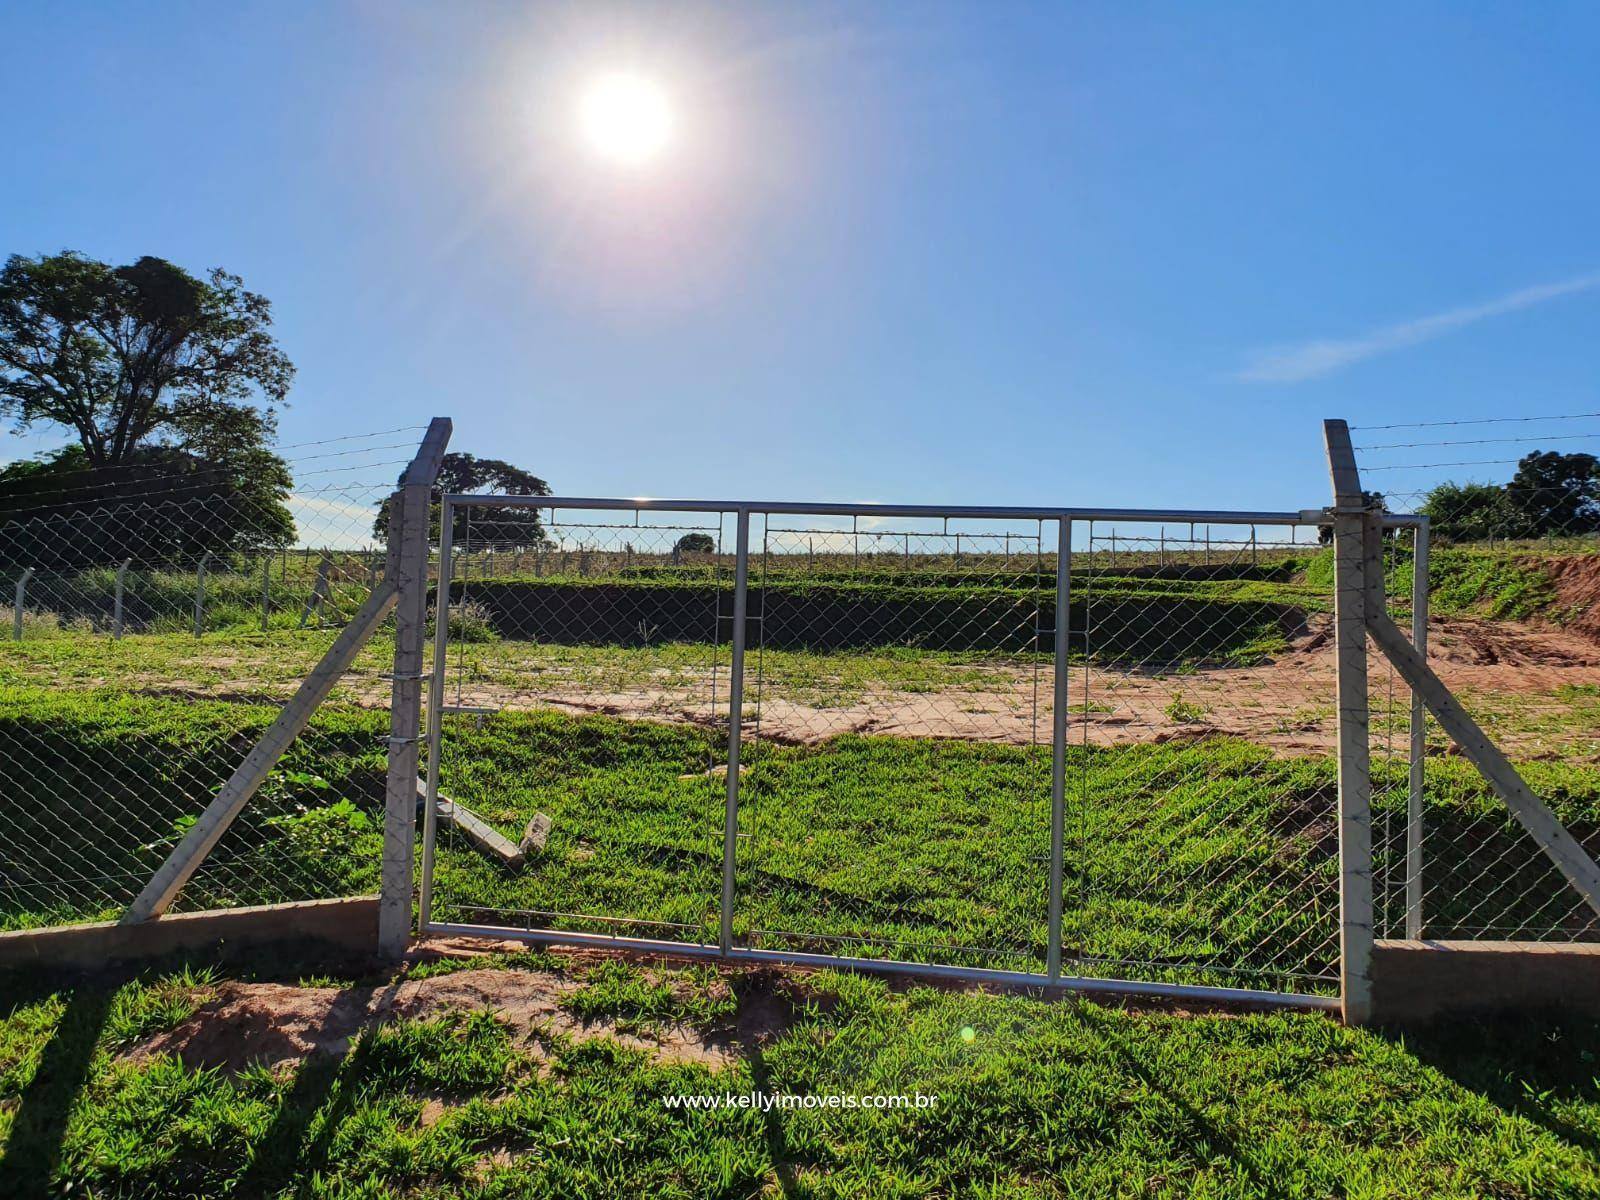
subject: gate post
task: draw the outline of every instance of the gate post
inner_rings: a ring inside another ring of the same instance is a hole
[[[1340,974],[1343,1018],[1349,1024],[1364,1024],[1371,1016],[1371,969],[1373,938],[1373,889],[1366,640],[1367,538],[1381,535],[1366,508],[1346,422],[1327,419],[1323,426],[1334,495],[1332,514],[1335,572],[1335,622],[1337,673],[1338,774],[1340,899]]]
[[[423,650],[427,603],[431,492],[452,428],[447,418],[434,418],[392,504],[390,543],[397,594],[395,650],[393,666],[379,921],[379,954],[392,958],[400,956],[410,942]]]
[[[719,947],[725,955],[732,947],[732,924],[735,886],[740,760],[742,736],[743,686],[746,642],[750,510],[742,508],[737,512],[735,582],[732,620],[729,705],[730,720],[728,737],[722,893],[720,906]]]

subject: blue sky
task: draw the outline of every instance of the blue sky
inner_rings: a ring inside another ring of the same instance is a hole
[[[0,250],[39,253],[70,247],[114,262],[155,253],[196,270],[223,265],[274,301],[280,340],[300,369],[281,437],[290,444],[453,416],[456,448],[512,459],[566,492],[928,502],[1297,508],[1325,502],[1318,420],[1334,414],[1360,424],[1600,410],[1600,76],[1600,7],[1589,5],[891,4],[394,4],[10,4],[0,14],[8,170],[0,191]],[[583,153],[573,130],[584,81],[612,68],[650,75],[674,104],[675,142],[648,168],[622,170]],[[0,459],[33,452],[56,438],[0,436]]]

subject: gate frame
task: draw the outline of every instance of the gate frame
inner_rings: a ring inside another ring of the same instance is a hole
[[[729,700],[729,757],[718,940],[713,944],[547,929],[433,920],[433,883],[445,664],[448,646],[448,614],[437,620],[426,730],[428,761],[423,809],[424,833],[418,935],[476,936],[546,944],[601,947],[738,962],[846,969],[1088,993],[1151,996],[1349,1013],[1345,998],[1255,989],[1062,975],[1060,949],[1063,919],[1064,785],[1068,668],[1065,652],[1069,617],[1071,528],[1078,521],[1306,526],[1328,523],[1328,509],[1293,511],[1162,510],[1067,507],[963,506],[735,501],[452,493],[441,497],[439,597],[447,610],[453,571],[453,511],[466,505],[550,510],[713,513],[738,520],[735,560],[734,670],[738,670],[744,631],[739,616],[747,596],[749,555],[748,528],[751,514],[1050,521],[1059,529],[1053,664],[1056,703],[1052,721],[1052,775],[1047,962],[1043,973],[742,947],[732,944],[733,887],[740,783],[736,764],[743,728],[742,688],[734,687]],[[1348,885],[1357,899],[1363,876],[1368,895],[1366,924],[1370,944],[1371,824],[1364,847],[1357,836],[1341,863],[1341,895]],[[1419,528],[1426,517],[1384,513],[1378,520],[1384,528]],[[1349,808],[1353,817],[1362,811],[1358,791],[1351,791]],[[1340,992],[1349,993],[1350,976],[1345,974]],[[1360,955],[1359,937],[1351,948]]]

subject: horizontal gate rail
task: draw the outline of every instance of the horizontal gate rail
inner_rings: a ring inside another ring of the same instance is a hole
[[[527,930],[510,927],[451,922],[435,922],[428,925],[425,932],[443,935],[483,937],[543,944],[605,947],[650,953],[764,964],[840,969],[1086,993],[1154,996],[1172,999],[1235,1003],[1337,1012],[1341,1004],[1337,997],[1239,988],[1047,974],[895,960],[755,949],[735,946],[725,950],[713,945],[553,930]]]
[[[936,505],[670,499],[653,498],[518,496],[487,494],[451,494],[445,498],[453,505],[490,505],[499,507],[619,511],[710,512],[950,519],[991,519],[1104,521],[1280,525],[1296,526],[1326,524],[1324,510],[1259,511]],[[1383,526],[1397,528],[1417,526],[1427,518],[1409,514],[1382,514]]]

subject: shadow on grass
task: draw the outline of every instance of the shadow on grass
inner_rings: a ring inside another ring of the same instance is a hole
[[[1525,1118],[1591,1156],[1600,1157],[1600,1021],[1560,1012],[1455,1017],[1407,1030],[1391,1030],[1385,1033],[1420,1061],[1503,1110]],[[1586,1125],[1576,1124],[1559,1109],[1586,1106],[1592,1118]]]
[[[88,985],[74,988],[53,1034],[44,1049],[32,1078],[21,1094],[3,1159],[0,1163],[0,1195],[19,1199],[50,1195],[51,1181],[59,1166],[67,1123],[77,1098],[86,1081],[117,989],[113,987]]]
[[[370,1033],[377,1023],[371,1014],[381,991],[366,998],[367,1008],[349,1054],[313,1053],[303,1060],[290,1087],[283,1094],[272,1123],[262,1136],[249,1165],[235,1186],[233,1194],[246,1200],[277,1195],[305,1174],[327,1164],[329,1144],[356,1100],[367,1061]],[[364,989],[352,988],[347,994],[354,995]]]
[[[787,1200],[804,1194],[798,1189],[794,1169],[794,1161],[791,1157],[780,1111],[775,1106],[761,1113],[768,1154],[782,1194]],[[771,1093],[771,1075],[760,1048],[752,1049],[747,1059],[756,1091],[763,1094]]]
[[[1285,1197],[1290,1195],[1263,1171],[1236,1140],[1175,1089],[1159,1070],[1150,1068],[1134,1047],[1085,1005],[1078,1010],[1082,1020],[1094,1030],[1103,1044],[1132,1075],[1179,1113],[1194,1134],[1194,1140],[1203,1151],[1225,1157],[1237,1164],[1254,1189],[1254,1194],[1269,1198]]]

